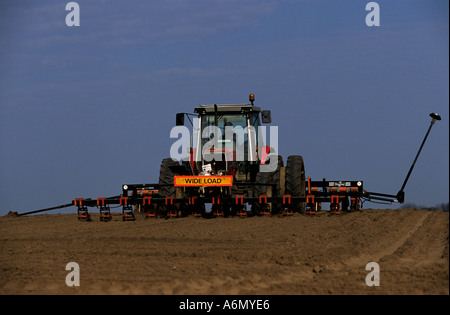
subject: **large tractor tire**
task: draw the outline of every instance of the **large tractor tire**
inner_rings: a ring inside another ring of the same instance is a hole
[[[179,175],[173,171],[172,171],[171,167],[179,166],[178,162],[170,158],[163,159],[161,165],[160,170],[159,185],[172,185],[170,186],[163,186],[159,187],[159,195],[164,198],[171,196],[175,197],[176,193],[176,187],[173,186],[174,182],[174,176]],[[166,216],[167,212],[167,205],[161,204],[159,208],[160,215]]]
[[[272,196],[274,197],[281,198],[281,187],[282,189],[281,180],[281,169],[284,165],[282,156],[278,155],[279,156],[272,156],[272,158],[276,158],[278,159],[277,163],[277,169],[274,171],[269,173],[269,181],[272,185],[273,183],[272,190]],[[272,204],[271,214],[277,214],[281,212],[282,210],[282,205],[280,201],[273,201]]]
[[[294,197],[306,197],[306,184],[305,171],[304,164],[302,156],[298,156],[289,156],[287,160],[285,172],[285,194]],[[294,211],[297,211],[303,214],[305,211],[305,202],[294,201],[293,203]]]
[[[256,174],[255,181],[256,184],[267,184],[265,185],[255,185],[254,196],[258,198],[262,195],[265,195],[269,197],[281,197],[281,175],[280,173],[283,166],[283,160],[281,156],[272,155],[274,156],[270,157],[277,159],[277,167],[275,171],[271,172],[259,172]],[[280,201],[273,201],[271,207],[271,214],[275,214],[280,213],[282,209]],[[255,202],[252,206],[252,213],[255,215],[259,215],[261,210],[260,202]],[[268,184],[272,184],[271,195],[268,193],[269,189]]]
[[[259,196],[264,195],[268,196],[267,195],[268,187],[270,187],[266,185],[270,183],[270,173],[266,172],[259,172],[256,174],[255,183],[254,197],[259,198]],[[252,204],[251,210],[253,215],[260,215],[261,210],[261,206],[259,202],[256,202]],[[265,184],[263,185],[257,185],[259,184]]]

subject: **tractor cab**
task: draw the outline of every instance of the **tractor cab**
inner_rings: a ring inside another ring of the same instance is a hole
[[[254,97],[252,93],[249,98],[251,104],[201,105],[194,109],[193,131],[191,140],[190,163],[192,173],[196,175],[233,175],[239,177],[247,177],[251,169],[256,168],[260,164],[264,164],[269,151],[259,134],[261,123],[271,123],[270,111],[262,111],[260,107],[253,106]],[[184,114],[177,114],[177,125],[184,124]]]

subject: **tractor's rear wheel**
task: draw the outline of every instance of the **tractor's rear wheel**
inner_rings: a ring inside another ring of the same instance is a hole
[[[175,197],[176,193],[176,187],[173,186],[174,182],[174,176],[179,175],[172,171],[171,167],[175,166],[179,166],[178,162],[170,158],[163,159],[161,165],[160,170],[159,185],[164,185],[159,187],[159,195],[164,198],[171,196]],[[160,204],[159,209],[160,215],[166,216],[168,208],[165,204]],[[169,186],[163,186],[168,184]]]
[[[285,194],[294,197],[306,197],[306,193],[305,172],[304,164],[302,156],[288,156],[287,160],[285,172]],[[293,203],[294,211],[297,211],[301,213],[305,213],[305,202],[295,201]]]

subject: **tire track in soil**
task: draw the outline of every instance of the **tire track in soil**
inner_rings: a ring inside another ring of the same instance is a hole
[[[416,266],[424,266],[440,262],[448,257],[448,253],[449,241],[448,237],[449,223],[448,221],[443,221],[437,212],[429,212],[422,225],[394,252],[390,255],[383,256],[383,261],[390,261],[395,260]]]
[[[425,222],[430,216],[432,212],[426,212],[420,216],[413,226],[407,228],[405,232],[393,242],[372,254],[364,254],[347,258],[340,262],[335,264],[327,264],[322,267],[317,266],[307,269],[303,268],[280,271],[275,277],[267,277],[256,274],[249,274],[244,277],[215,276],[208,279],[204,278],[198,281],[193,281],[176,285],[165,285],[157,290],[159,291],[171,294],[203,294],[206,292],[217,292],[216,294],[256,294],[277,294],[278,290],[282,291],[289,287],[293,288],[293,294],[302,294],[304,289],[307,295],[311,290],[316,293],[321,294],[325,294],[337,292],[348,284],[345,279],[358,278],[358,273],[354,270],[364,270],[367,263],[372,261],[377,262],[381,262],[398,251],[423,227]],[[353,293],[352,289],[357,281],[349,280],[349,293]],[[332,285],[324,285],[320,289],[321,283],[335,283]],[[363,279],[358,281],[365,286],[361,289],[367,288]],[[383,239],[383,244],[389,244],[388,240]]]
[[[404,231],[396,238],[384,238],[379,242],[385,245],[384,248],[376,250],[372,253],[366,253],[345,259],[341,263],[331,268],[335,274],[322,283],[338,283],[342,286],[339,290],[340,293],[355,294],[365,293],[370,294],[440,294],[449,295],[449,240],[448,236],[449,222],[442,213],[427,211],[417,219],[413,225],[408,221],[410,227]],[[380,287],[369,287],[365,285],[365,278],[370,271],[365,271],[365,265],[370,262],[375,262],[379,264],[380,270]],[[354,280],[360,277],[359,283]],[[330,291],[335,291],[336,287]],[[402,225],[406,225],[405,221]]]
[[[430,216],[431,212],[428,212],[421,216],[417,222],[403,235],[396,240],[391,244],[385,247],[380,251],[378,251],[372,254],[363,254],[359,256],[349,258],[343,261],[342,264],[347,267],[355,267],[365,265],[370,262],[379,262],[384,260],[384,258],[392,255],[404,245],[423,225],[426,219]]]

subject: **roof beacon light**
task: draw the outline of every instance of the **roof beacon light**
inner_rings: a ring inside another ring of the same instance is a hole
[[[254,94],[250,94],[249,96],[249,100],[251,103],[252,106],[255,100],[255,95]]]

